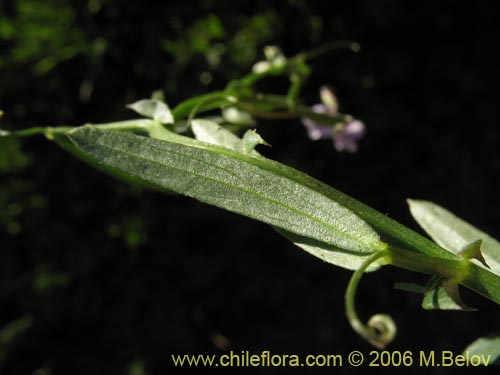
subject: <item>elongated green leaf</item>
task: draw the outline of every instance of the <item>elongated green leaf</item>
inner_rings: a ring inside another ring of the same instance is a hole
[[[412,215],[419,224],[438,244],[452,252],[457,254],[473,242],[478,240],[482,240],[481,251],[484,259],[493,272],[500,274],[500,243],[492,237],[459,218],[447,210],[432,202],[416,200],[408,200],[410,210]]]
[[[322,242],[316,241],[275,227],[277,232],[304,250],[328,263],[334,264],[350,270],[356,270],[364,261],[370,255],[349,252],[335,247]],[[258,134],[252,131],[248,131],[245,135],[246,138],[241,139],[231,132],[222,127],[216,123],[202,119],[197,119],[192,121],[192,130],[198,140],[228,148],[240,152],[244,145],[253,140],[250,138],[257,138],[247,147],[256,154],[258,154],[253,148],[258,143],[264,143]],[[372,271],[378,269],[380,265],[374,264],[367,271]]]
[[[370,226],[351,211],[337,202],[301,183],[299,178],[311,179],[299,172],[275,162],[258,156],[252,156],[173,134],[171,142],[142,137],[131,134],[99,130],[89,125],[70,131],[68,135],[74,144],[84,153],[106,165],[123,171],[149,182],[208,203],[264,222],[298,235],[310,238],[351,252],[368,253],[387,248],[380,240],[378,235]]]
[[[353,198],[321,182],[294,169],[264,158],[252,158],[248,155],[244,157],[240,155],[241,158],[251,158],[253,164],[257,167],[265,169],[279,176],[299,183],[304,186],[317,192],[336,202],[354,212],[373,227],[387,239],[396,245],[400,245],[410,250],[427,255],[449,259],[456,259],[455,255],[442,248],[434,242],[397,222],[389,217],[373,209]],[[186,137],[171,133],[172,140],[171,141],[196,147],[200,147],[199,142]],[[482,293],[488,296],[492,294],[495,290],[483,290]],[[216,148],[220,153],[229,152],[219,148]],[[216,146],[203,145],[204,149]],[[488,275],[483,275],[489,279],[492,278]],[[474,279],[469,282],[474,284]],[[475,285],[476,288],[482,285]]]
[[[493,335],[479,338],[474,341],[465,349],[463,353],[470,356],[475,355],[479,356],[484,359],[483,365],[500,365],[500,334],[495,334],[497,335]]]

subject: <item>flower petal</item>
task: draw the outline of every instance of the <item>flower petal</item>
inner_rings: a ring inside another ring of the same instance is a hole
[[[329,111],[328,112],[332,114],[337,114],[338,110],[338,102],[336,96],[330,86],[322,86],[320,89],[320,97],[323,104],[327,107]]]
[[[302,118],[302,122],[306,129],[309,139],[313,140],[317,140],[331,138],[333,129],[331,126],[325,125],[321,125],[316,123],[312,120],[308,118]]]
[[[340,129],[336,130],[333,135],[334,146],[337,151],[346,151],[350,153],[354,153],[358,151],[358,146],[357,142],[363,137],[366,131],[364,123],[356,119],[354,119],[346,124]]]

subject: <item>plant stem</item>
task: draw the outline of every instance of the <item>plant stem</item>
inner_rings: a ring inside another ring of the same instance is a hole
[[[27,129],[16,131],[9,132],[8,136],[21,137],[28,137],[36,135],[47,135],[48,128],[49,129],[53,129],[54,132],[59,132],[63,133],[67,131],[72,129],[72,127],[62,126],[60,127],[53,128],[49,127],[35,127]]]
[[[469,268],[468,272],[460,283],[464,286],[499,304],[500,304],[500,276],[476,264],[470,262]]]
[[[195,107],[197,112],[202,112],[215,109],[220,107],[223,105],[231,103],[237,99],[230,95],[232,94],[230,90],[226,90],[222,91],[216,91],[194,97],[186,100],[182,102],[172,109],[172,114],[176,121],[184,117],[189,116],[190,113]],[[203,105],[198,104],[203,102]]]
[[[153,120],[147,119],[138,119],[134,120],[130,120],[103,124],[85,124],[95,126],[105,130],[128,131],[147,131]],[[37,135],[44,135],[50,139],[54,139],[55,136],[64,134],[76,127],[68,126],[58,126],[56,127],[35,127],[18,131],[8,132],[7,136],[20,137],[27,137]]]
[[[389,250],[389,264],[405,269],[422,273],[442,276],[447,279],[462,285],[470,289],[499,304],[500,304],[500,276],[474,263],[467,259],[447,259],[438,257],[434,257],[412,251],[406,250],[391,246]]]
[[[399,248],[394,246],[390,246],[389,254],[390,264],[401,268],[422,273],[442,276],[448,279],[453,279],[457,281],[465,276],[467,266],[470,262],[462,260],[458,258],[454,259],[448,259],[430,256],[425,254]]]
[[[345,301],[346,315],[353,329],[364,338],[373,345],[379,348],[383,348],[392,341],[395,335],[395,325],[390,317],[383,315],[377,315],[371,318],[368,325],[364,324],[360,319],[355,308],[355,296],[361,278],[368,267],[375,262],[380,259],[388,256],[389,252],[387,251],[377,251],[370,256],[366,260],[353,274],[349,282],[345,295]],[[370,323],[374,317],[377,320],[376,325]]]
[[[214,95],[208,96],[201,99],[193,106],[189,112],[188,118],[187,120],[188,126],[195,117],[197,113],[214,109],[219,108],[223,105],[225,105],[230,103],[234,103],[238,100],[236,98],[224,93],[214,93]]]
[[[276,76],[280,75],[286,71],[287,65],[285,62],[284,64],[272,67],[263,72],[256,73],[254,72],[248,74],[243,77],[242,78],[232,82],[227,87],[231,89],[233,88],[237,88],[238,86],[249,87],[253,85],[259,81],[267,77],[272,76]]]
[[[334,125],[340,122],[345,122],[349,120],[350,116],[340,114],[334,115],[321,114],[313,111],[310,107],[300,104],[296,104],[290,107],[290,102],[286,96],[266,95],[259,94],[252,97],[246,97],[240,98],[236,105],[236,106],[249,112],[261,114],[266,113],[266,115],[277,112],[283,114],[284,112],[288,113],[288,118],[293,117],[307,117],[319,124],[330,125]]]
[[[231,94],[231,91],[216,91],[186,100],[175,107],[172,111],[174,118],[178,120],[184,117],[188,116],[192,119],[195,113],[201,113],[217,109],[225,105],[233,105],[250,113],[258,117],[276,119],[284,119],[298,117],[308,117],[319,124],[334,125],[340,122],[345,122],[349,120],[350,116],[339,114],[334,116],[325,114],[316,113],[309,107],[305,105],[299,104],[290,105],[290,100],[285,96],[259,94],[251,96],[243,96],[239,98]]]
[[[351,41],[346,40],[344,41],[335,41],[322,45],[315,49],[303,53],[296,56],[295,58],[301,57],[305,60],[311,60],[321,56],[332,51],[346,49],[356,53],[360,51],[361,47],[358,43]]]

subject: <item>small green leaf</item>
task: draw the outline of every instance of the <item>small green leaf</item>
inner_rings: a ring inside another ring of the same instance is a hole
[[[476,355],[482,359],[482,363],[486,366],[491,365],[500,365],[500,334],[495,334],[490,336],[482,337],[477,339],[467,346],[467,347],[462,353],[469,356]]]
[[[216,123],[216,122],[204,119],[194,119],[191,123],[191,128],[197,140],[227,148],[238,152],[241,147],[242,140],[238,136]]]
[[[172,133],[172,141],[163,141],[119,132],[99,130],[91,126],[85,126],[69,131],[68,136],[80,151],[106,166],[111,167],[153,184],[248,217],[256,219],[300,236],[311,238],[353,253],[369,254],[387,248],[386,244],[380,241],[378,234],[364,221],[347,208],[317,191],[310,188],[307,184],[311,178],[293,169],[263,157],[240,153]]]
[[[142,115],[153,119],[163,124],[174,124],[174,119],[170,110],[166,103],[159,100],[153,99],[143,99],[131,104],[127,105],[127,108],[131,109],[138,113]]]
[[[244,135],[242,140],[241,147],[241,151],[245,153],[249,153],[253,152],[256,146],[260,144],[270,146],[270,144],[265,141],[255,130],[248,130]]]
[[[473,311],[477,310],[467,306],[461,301],[457,284],[440,277],[433,276],[426,287],[426,289],[422,303],[422,307],[427,310],[450,310]]]
[[[230,131],[216,123],[216,122],[205,119],[194,119],[191,124],[192,130],[197,140],[227,148],[231,150],[246,153],[250,153],[256,155],[261,155],[254,149],[259,144],[268,145],[257,132],[253,130],[249,130],[244,134],[243,139],[240,138]]]
[[[466,222],[445,209],[431,202],[416,200],[408,200],[411,213],[414,218],[419,224],[429,235],[437,243],[455,254],[459,254],[461,250],[472,242],[478,240],[482,240],[481,252],[487,264],[493,272],[500,274],[500,243],[495,239]]]
[[[235,124],[247,126],[255,126],[255,121],[249,113],[236,107],[232,106],[229,106],[222,109],[222,116],[224,120],[230,123]]]

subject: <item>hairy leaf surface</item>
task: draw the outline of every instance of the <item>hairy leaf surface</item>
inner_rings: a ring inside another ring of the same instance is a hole
[[[171,141],[153,139],[126,133],[100,130],[90,126],[85,126],[71,131],[68,135],[72,141],[81,151],[102,163],[154,184],[193,198],[264,222],[286,231],[356,253],[368,253],[385,248],[378,235],[365,221],[341,204],[300,182],[301,177],[306,180],[311,178],[278,163],[259,156],[244,154],[174,134]]]
[[[481,248],[481,252],[487,264],[495,273],[500,274],[500,243],[495,239],[466,222],[447,210],[440,206],[431,202],[416,200],[408,200],[410,209],[412,215],[419,224],[438,244],[452,252],[458,254],[468,245],[477,240],[482,240]]]

